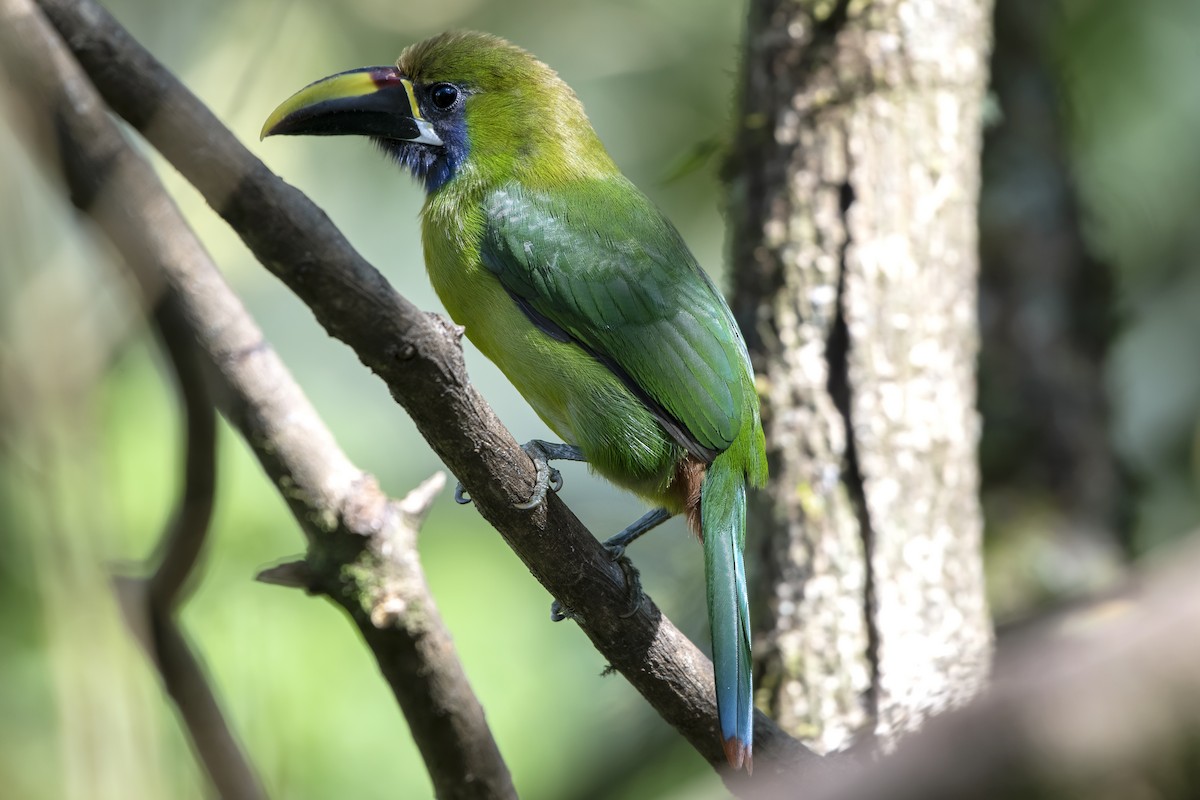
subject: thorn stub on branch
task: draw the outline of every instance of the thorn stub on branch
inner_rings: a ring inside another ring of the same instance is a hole
[[[305,561],[297,560],[262,569],[256,576],[254,580],[267,584],[303,590],[309,595],[318,593],[315,576]]]
[[[402,499],[397,504],[399,509],[404,516],[406,523],[415,529],[419,529],[426,517],[437,495],[444,487],[446,483],[446,474],[439,470],[413,489]]]

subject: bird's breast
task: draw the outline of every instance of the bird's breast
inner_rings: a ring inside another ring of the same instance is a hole
[[[541,418],[562,440],[580,447],[593,469],[608,479],[659,503],[672,480],[681,451],[649,411],[607,368],[573,342],[556,340],[535,326],[500,283],[469,248],[458,248],[450,237],[425,235],[426,261],[432,285],[452,319],[464,328],[467,338],[502,371]]]

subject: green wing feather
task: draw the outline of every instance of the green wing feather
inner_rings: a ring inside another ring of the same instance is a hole
[[[511,184],[491,193],[486,203],[487,223],[481,250],[482,261],[533,320],[551,336],[576,341],[635,387],[682,426],[683,431],[669,429],[684,447],[710,461],[734,442],[748,413],[745,393],[753,392],[752,373],[744,343],[727,305],[668,220],[624,177],[584,181],[544,194]]]

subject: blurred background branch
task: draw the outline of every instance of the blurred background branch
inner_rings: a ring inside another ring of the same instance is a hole
[[[515,797],[509,775],[432,599],[416,556],[416,531],[444,478],[435,476],[398,503],[383,496],[372,478],[351,465],[228,287],[144,160],[127,145],[85,77],[35,6],[25,0],[2,0],[7,66],[52,139],[73,203],[92,216],[127,261],[146,302],[157,302],[155,321],[180,382],[189,433],[183,500],[161,543],[155,571],[147,580],[121,580],[130,611],[146,613],[144,638],[215,785],[224,797],[262,797],[262,787],[236,746],[196,660],[173,620],[173,611],[201,549],[209,521],[215,479],[213,410],[193,352],[198,337],[219,387],[218,402],[243,435],[290,504],[309,541],[310,588],[337,600],[357,623],[405,713],[439,794],[445,797]]]
[[[185,461],[180,484],[180,501],[160,542],[155,560],[157,564],[147,582],[146,590],[151,604],[169,613],[181,603],[202,553],[212,516],[216,486],[216,413],[193,335],[173,294],[165,292],[157,298],[151,317],[156,334],[174,372],[185,423]],[[74,170],[71,178],[96,184],[98,193],[103,191],[95,175],[84,177]],[[80,201],[79,209],[87,214],[91,206],[76,190],[71,193]],[[79,143],[67,141],[71,149],[79,149]]]
[[[1200,631],[1200,534],[1193,534],[1135,570],[1120,586],[1101,598],[1046,617],[1005,643],[990,690],[969,706],[934,719],[886,759],[855,776],[840,775],[824,787],[805,795],[816,800],[886,797],[892,800],[1016,800],[1029,797],[1074,798],[1195,797],[1200,785]]]
[[[230,728],[202,666],[177,621],[177,611],[202,552],[211,522],[216,482],[216,412],[206,383],[194,337],[170,291],[159,296],[151,319],[175,375],[186,428],[185,461],[178,505],[159,543],[153,570],[146,578],[118,574],[113,581],[128,624],[162,677],[164,688],[174,702],[195,751],[219,797],[235,800],[255,800],[266,797],[261,782]],[[102,192],[95,175],[84,176],[75,171],[72,177],[95,185]],[[17,23],[17,30],[36,39],[32,26]],[[80,210],[88,212],[92,203],[80,203]],[[78,187],[72,194],[81,199]]]
[[[980,409],[984,423],[980,445],[982,496],[988,522],[989,563],[995,616],[1002,625],[1036,613],[1044,604],[1103,590],[1121,575],[1132,547],[1132,495],[1111,434],[1112,401],[1105,389],[1105,372],[1111,349],[1120,334],[1115,272],[1088,241],[1068,143],[1070,115],[1057,47],[1069,19],[1065,4],[1035,0],[1008,0],[996,4],[991,90],[982,164],[984,183],[980,211]]]

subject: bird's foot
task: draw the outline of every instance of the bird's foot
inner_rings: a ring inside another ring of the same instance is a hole
[[[639,572],[630,559],[624,553],[624,547],[611,548],[605,544],[611,558],[621,569],[625,579],[629,604],[625,611],[620,613],[620,618],[628,618],[637,613],[645,596],[640,583]],[[570,619],[578,621],[580,617],[575,611],[567,607],[557,599],[551,604],[550,615],[552,623]]]
[[[623,555],[626,548],[641,536],[671,518],[671,513],[662,507],[650,511],[621,531],[604,542],[605,548],[609,550],[615,560]]]
[[[559,622],[570,619],[579,619],[578,615],[572,610],[568,608],[559,601],[555,599],[552,603],[550,611],[550,618],[552,622]]]
[[[562,488],[563,480],[559,470],[549,465],[551,460],[587,461],[581,451],[573,445],[547,442],[535,439],[523,444],[522,448],[534,463],[537,473],[533,491],[529,499],[513,505],[518,509],[525,510],[534,508],[543,503],[548,491],[558,492]]]
[[[628,607],[618,615],[624,619],[634,616],[641,607],[645,597],[640,580],[639,572],[629,557],[624,554],[624,545],[617,548],[610,548],[606,543],[605,547],[609,550],[610,556],[623,572],[627,591]]]
[[[633,566],[632,562],[625,554],[626,548],[639,537],[669,519],[671,515],[666,509],[661,508],[650,511],[622,531],[604,542],[604,547],[610,553],[610,557],[620,566],[625,576],[630,604],[626,611],[619,615],[623,618],[631,617],[638,611],[644,599],[644,593],[641,587],[638,570]]]
[[[653,509],[623,530],[603,543],[611,558],[622,569],[628,589],[629,606],[620,616],[625,619],[636,613],[640,607],[644,598],[644,593],[641,587],[638,570],[633,566],[632,561],[624,554],[627,546],[645,533],[669,519],[671,515],[667,509]],[[551,605],[551,619],[556,622],[577,617],[575,613],[556,600]]]
[[[564,483],[560,471],[548,465],[550,460],[563,460],[586,461],[580,450],[573,445],[546,442],[541,440],[532,440],[520,446],[534,463],[537,470],[537,474],[533,492],[529,500],[514,504],[516,508],[524,510],[533,508],[544,501],[547,491],[558,492]],[[461,505],[470,504],[472,500],[461,482],[457,482],[454,494],[454,501]]]

